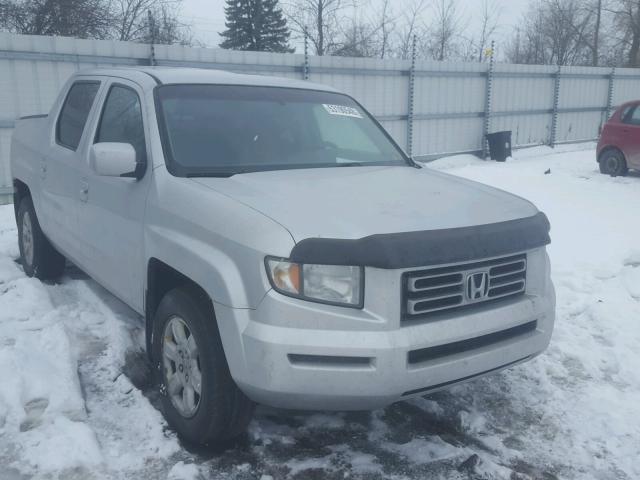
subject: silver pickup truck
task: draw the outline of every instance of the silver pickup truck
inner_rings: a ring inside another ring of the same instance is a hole
[[[545,246],[549,243],[549,221],[532,204],[511,194],[423,167],[408,157],[355,99],[325,86],[301,81],[193,69],[117,68],[77,72],[67,83],[49,114],[20,119],[12,139],[11,163],[21,259],[26,275],[52,280],[62,275],[67,258],[145,318],[148,351],[156,373],[166,419],[185,440],[204,443],[238,436],[250,421],[254,402],[293,409],[373,409],[488,374],[530,359],[547,348],[555,321],[555,298]]]

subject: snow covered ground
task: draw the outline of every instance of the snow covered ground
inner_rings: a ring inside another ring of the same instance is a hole
[[[556,328],[549,351],[528,364],[433,395],[373,412],[343,413],[301,413],[259,408],[246,439],[217,450],[187,448],[168,430],[159,411],[142,350],[143,332],[137,316],[79,271],[71,267],[60,284],[46,285],[25,277],[16,260],[18,252],[12,206],[0,207],[0,480],[35,478],[90,479],[224,479],[247,480],[368,478],[519,479],[640,479],[640,174],[614,179],[598,174],[592,144],[559,149],[537,148],[517,153],[515,159],[504,164],[482,161],[469,156],[448,157],[429,166],[502,188],[532,200],[551,218],[553,242],[550,249],[558,302]]]

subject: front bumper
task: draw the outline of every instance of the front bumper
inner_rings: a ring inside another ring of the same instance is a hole
[[[218,322],[232,376],[240,388],[254,401],[276,407],[297,409],[350,410],[375,409],[412,396],[426,393],[499,370],[529,359],[543,351],[549,343],[555,318],[555,296],[553,286],[548,277],[548,262],[544,273],[547,278],[539,282],[537,291],[500,304],[449,315],[434,321],[404,327],[389,319],[389,312],[400,310],[394,295],[373,297],[369,288],[365,293],[378,313],[387,309],[384,315],[372,314],[370,310],[361,311],[311,303],[285,297],[271,290],[256,310],[242,310],[216,305]],[[409,352],[443,346],[451,347],[437,350],[426,358]],[[397,292],[393,283],[386,291]],[[291,325],[305,325],[301,329]]]

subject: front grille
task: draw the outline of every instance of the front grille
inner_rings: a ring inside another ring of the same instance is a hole
[[[501,301],[524,294],[526,286],[526,253],[512,256],[445,267],[436,267],[417,271],[405,272],[403,276],[403,320],[419,319],[459,309],[485,305],[489,302]]]

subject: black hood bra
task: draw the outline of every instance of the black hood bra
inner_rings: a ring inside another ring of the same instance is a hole
[[[544,246],[550,243],[549,231],[551,227],[545,213],[540,212],[533,216],[525,218],[489,224],[456,228],[385,234],[378,234],[356,239],[308,238],[297,243],[291,251],[290,260],[301,263],[316,264],[362,266],[391,269],[419,267],[471,261],[517,253]]]

